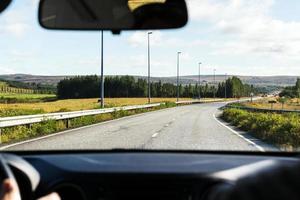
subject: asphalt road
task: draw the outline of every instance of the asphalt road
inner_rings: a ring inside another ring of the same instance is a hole
[[[246,134],[234,131],[229,128],[216,118],[220,112],[218,108],[225,104],[221,103],[211,103],[207,104],[201,104],[185,106],[156,111],[128,117],[74,130],[67,131],[42,138],[36,139],[10,146],[4,150],[49,150],[72,149],[112,149],[116,148],[133,149],[152,149],[209,150],[238,150],[253,151],[274,150],[273,147],[253,138]]]

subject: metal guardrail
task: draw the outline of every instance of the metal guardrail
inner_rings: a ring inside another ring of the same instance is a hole
[[[70,119],[84,116],[99,115],[97,114],[112,113],[118,111],[124,110],[124,111],[140,109],[157,107],[161,105],[161,103],[158,103],[154,104],[142,105],[132,106],[118,107],[103,109],[86,110],[82,111],[65,112],[55,113],[44,114],[34,115],[29,115],[12,117],[8,117],[0,118],[0,128],[10,127],[15,126],[22,125],[26,125],[30,124],[37,123],[47,120],[59,120]]]
[[[300,114],[300,111],[298,110],[288,110],[282,109],[284,110],[272,109],[257,108],[242,106],[236,106],[228,104],[229,105],[223,106],[226,108],[233,108],[245,110],[255,112],[260,112],[271,113],[269,112],[278,113],[296,113]]]

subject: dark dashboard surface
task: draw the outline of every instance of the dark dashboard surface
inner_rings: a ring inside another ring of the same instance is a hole
[[[37,197],[54,190],[59,192],[63,199],[207,199],[205,196],[212,187],[222,180],[214,179],[214,174],[246,166],[251,166],[247,169],[255,169],[259,163],[277,162],[289,164],[298,162],[298,157],[292,157],[260,155],[224,154],[194,153],[156,153],[146,152],[142,153],[134,152],[124,152],[120,153],[80,153],[58,154],[22,155],[41,175],[41,181],[36,192]]]
[[[211,154],[167,153],[103,153],[105,154],[97,153],[87,153],[89,154],[80,153],[78,154],[68,154],[67,156],[63,154],[54,155],[48,154],[49,155],[27,156],[23,157],[27,160],[40,171],[44,170],[48,167],[54,169],[72,172],[99,173],[172,173],[191,174],[195,173],[200,174],[207,174],[245,165],[267,160],[276,160],[280,161],[293,162],[299,159],[291,157],[286,157],[254,155],[223,155]],[[42,164],[46,162],[46,166]]]

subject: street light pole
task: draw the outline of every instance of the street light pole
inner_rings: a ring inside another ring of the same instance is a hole
[[[147,36],[148,34],[148,102],[150,105],[151,101],[151,90],[150,75],[150,36],[152,33],[153,32],[148,32]]]
[[[199,94],[199,101],[201,98],[201,64],[203,63],[199,62],[199,73],[198,80]]]
[[[103,45],[104,47],[103,40],[104,42],[103,37],[103,29],[101,32],[101,108],[104,108],[104,68],[103,70],[104,66],[103,68],[104,58],[104,52],[103,48],[104,50]]]
[[[225,99],[227,99],[227,72],[225,75]]]
[[[179,64],[180,66],[179,61],[179,57],[181,53],[182,52],[177,52],[177,103],[179,100]]]
[[[216,90],[215,92],[216,87],[215,89],[216,83],[216,76],[215,72],[216,74],[216,69],[213,70],[214,74],[214,88],[213,95],[215,100],[216,94],[215,95]]]

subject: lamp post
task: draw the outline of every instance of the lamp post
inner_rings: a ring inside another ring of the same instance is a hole
[[[104,52],[103,48],[104,50],[103,45],[104,47],[103,40],[104,42],[103,35],[103,29],[101,32],[101,96],[100,94],[101,98],[101,105],[100,103],[101,108],[104,108],[104,65],[103,67],[104,59]]]
[[[180,63],[179,62],[180,60],[179,59],[181,52],[177,52],[177,103],[179,100],[179,67]]]
[[[227,99],[227,72],[225,75],[225,99]]]
[[[216,83],[216,76],[215,72],[216,74],[216,69],[214,69],[213,72],[214,82],[213,80],[214,84],[213,82],[214,85],[213,96],[215,100],[216,94],[215,95],[216,90],[215,92],[216,87],[215,89]]]
[[[201,64],[203,63],[199,62],[199,73],[198,80],[199,94],[199,101],[201,98]]]
[[[150,75],[150,36],[152,33],[153,32],[148,32],[147,37],[148,35],[148,102],[150,105],[151,101],[151,90]]]

